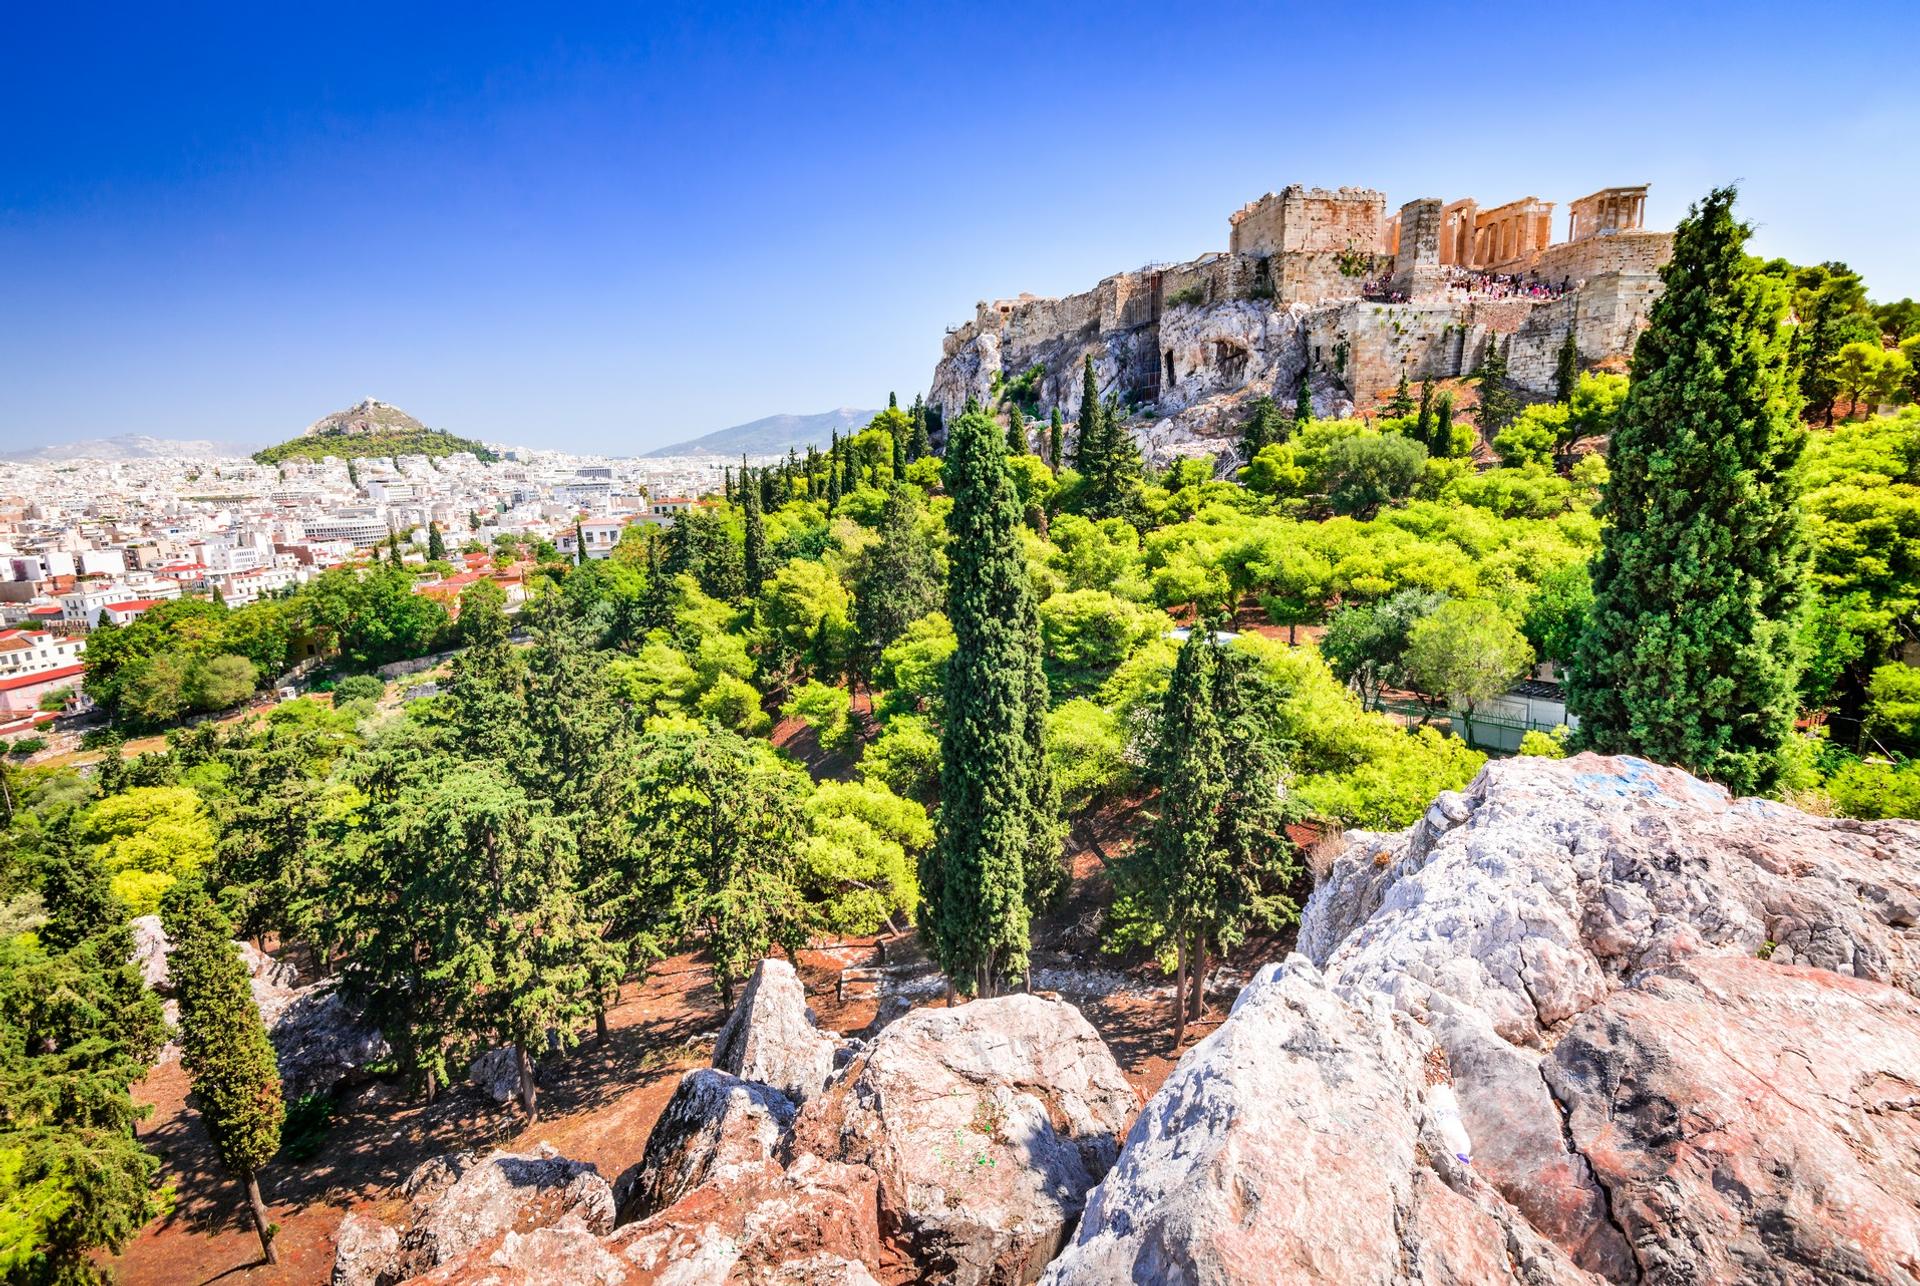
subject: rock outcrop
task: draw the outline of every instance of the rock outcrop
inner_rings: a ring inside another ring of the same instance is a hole
[[[398,1235],[391,1272],[405,1280],[439,1266],[460,1263],[514,1235],[520,1237],[570,1221],[596,1236],[613,1230],[614,1205],[610,1186],[592,1165],[566,1159],[544,1143],[531,1153],[464,1154],[434,1158],[418,1168],[402,1188],[409,1201],[409,1227]],[[361,1273],[380,1266],[363,1248],[375,1239],[364,1228],[354,1228],[351,1243],[343,1237],[336,1246],[336,1274],[350,1252]],[[446,1280],[481,1280],[457,1275]]]
[[[1737,800],[1682,773],[1631,758],[1495,761],[1464,792],[1442,796],[1417,825],[1396,836],[1353,834],[1305,909],[1298,957],[1260,972],[1222,1027],[1190,1051],[1135,1124],[1115,1171],[1094,1191],[1074,1244],[1048,1271],[1049,1286],[1122,1280],[1413,1282],[1912,1282],[1920,1278],[1919,972],[1920,825],[1818,819],[1766,801]]]
[[[1033,1281],[1072,1229],[1089,1188],[1113,1165],[1118,1139],[1139,1102],[1097,1032],[1072,1005],[1021,994],[949,1008],[919,1008],[888,1026],[827,1093],[804,1107],[794,1126],[793,1149],[870,1167],[879,1176],[881,1208],[888,1228],[937,1279],[963,1286]]]
[[[397,1230],[372,1218],[351,1212],[344,1217],[334,1235],[336,1253],[329,1286],[391,1286],[397,1279],[400,1263],[400,1234]]]
[[[757,965],[731,1015],[716,1037],[713,1066],[740,1078],[770,1086],[797,1103],[819,1094],[833,1073],[836,1040],[815,1026],[801,981],[790,962],[768,957]]]
[[[777,1090],[708,1067],[687,1072],[649,1134],[643,1159],[615,1182],[617,1223],[623,1225],[652,1215],[704,1184],[725,1181],[771,1160],[794,1119],[795,1105]]]

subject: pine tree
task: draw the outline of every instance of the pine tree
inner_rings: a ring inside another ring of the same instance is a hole
[[[1490,337],[1480,370],[1478,427],[1483,438],[1489,442],[1513,421],[1518,412],[1518,400],[1508,383],[1508,364],[1505,352],[1497,335]]]
[[[427,556],[430,561],[444,561],[447,553],[446,548],[437,523],[430,520],[428,528],[428,539]]]
[[[1835,410],[1841,388],[1838,372],[1839,352],[1846,342],[1840,326],[1845,309],[1838,295],[1830,290],[1820,290],[1814,297],[1807,323],[1795,331],[1794,338],[1798,351],[1800,374],[1799,387],[1808,410],[1828,428],[1833,426]]]
[[[1307,424],[1314,418],[1308,368],[1303,366],[1297,387],[1293,418],[1297,432],[1298,427]]]
[[[1407,376],[1403,372],[1399,379],[1394,393],[1387,406],[1387,416],[1394,418],[1404,418],[1413,413],[1415,406]]]
[[[392,566],[396,568],[405,568],[397,530],[390,530],[389,549],[389,559]]]
[[[876,541],[858,555],[854,575],[855,623],[869,668],[883,650],[895,642],[911,624],[941,606],[941,587],[937,553],[933,540],[920,529],[920,507],[914,489],[898,485],[892,489],[880,517]]]
[[[179,1006],[179,1038],[182,1065],[190,1078],[193,1099],[224,1168],[244,1190],[266,1262],[278,1263],[275,1234],[258,1182],[259,1172],[278,1150],[284,1113],[276,1056],[253,999],[248,970],[233,941],[231,927],[201,885],[189,879],[168,890],[162,909],[172,949],[167,963]]]
[[[948,611],[957,642],[945,673],[941,776],[942,799],[935,845],[922,862],[922,923],[936,958],[959,990],[981,996],[997,995],[1026,970],[1030,889],[1043,863],[1057,864],[1057,819],[1037,815],[1036,802],[1046,796],[1046,758],[1034,735],[1047,707],[1035,608],[1020,542],[1021,504],[1007,468],[1003,436],[988,416],[976,411],[960,418],[949,430],[945,482],[951,494]]]
[[[1594,601],[1569,682],[1570,706],[1582,719],[1581,741],[1598,751],[1638,753],[1723,783],[1738,793],[1760,793],[1777,782],[1796,707],[1795,623],[1805,566],[1793,469],[1805,440],[1786,331],[1787,301],[1777,281],[1757,274],[1743,249],[1750,230],[1733,217],[1734,190],[1712,191],[1680,225],[1660,296],[1634,351],[1631,385],[1611,435],[1601,551],[1593,566]]]
[[[744,538],[744,568],[745,594],[750,597],[758,593],[766,577],[766,546],[762,513],[761,489],[743,467],[742,481]]]
[[[1102,518],[1122,516],[1131,506],[1134,488],[1141,474],[1141,461],[1138,449],[1125,425],[1117,398],[1110,397],[1098,411],[1091,429],[1094,440],[1090,446],[1083,444],[1081,472],[1084,480],[1079,506],[1086,516]]]
[[[1048,463],[1053,473],[1057,475],[1063,466],[1062,456],[1064,445],[1064,421],[1060,408],[1056,406],[1051,409],[1047,441],[1048,447]]]
[[[1579,349],[1574,331],[1570,325],[1557,355],[1555,378],[1556,400],[1561,403],[1569,403],[1578,380]]]
[[[1029,450],[1025,425],[1025,418],[1018,403],[1011,403],[1009,412],[1006,441],[1010,455],[1025,455]]]

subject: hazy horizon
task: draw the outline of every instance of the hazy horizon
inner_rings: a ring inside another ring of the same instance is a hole
[[[1708,187],[1737,181],[1758,254],[1849,262],[1879,301],[1920,294],[1920,260],[1904,222],[1920,183],[1906,156],[1920,116],[1901,77],[1903,11],[1885,4],[1807,18],[1781,6],[1529,12],[1525,52],[1462,38],[1513,11],[1454,15],[1389,3],[1359,27],[1328,8],[1245,6],[1198,24],[1145,6],[1047,10],[977,7],[931,20],[858,5],[653,15],[611,6],[544,20],[443,9],[226,10],[23,13],[1,53],[0,252],[10,271],[0,315],[0,448],[129,434],[266,444],[370,394],[465,437],[627,455],[775,414],[908,400],[929,381],[945,327],[970,319],[977,299],[1083,290],[1113,272],[1225,248],[1230,210],[1287,182],[1380,187],[1393,208],[1416,196],[1560,202],[1606,185],[1651,182],[1648,225],[1669,228]],[[1812,91],[1816,66],[1845,66],[1847,93]]]

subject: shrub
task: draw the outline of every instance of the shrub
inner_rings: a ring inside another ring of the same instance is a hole
[[[44,749],[48,743],[44,737],[30,736],[14,741],[11,745],[8,753],[15,757],[24,759]]]
[[[386,692],[386,683],[377,676],[370,674],[356,674],[341,678],[333,685],[333,694],[336,704],[356,700],[378,701]]]

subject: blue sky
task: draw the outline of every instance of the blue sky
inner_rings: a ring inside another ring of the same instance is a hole
[[[354,6],[15,6],[0,45],[0,444],[26,445],[129,432],[267,443],[368,394],[399,404],[432,425],[493,440],[624,454],[770,413],[870,404],[926,386],[945,326],[968,318],[978,298],[1079,290],[1112,271],[1224,248],[1229,210],[1286,182],[1379,186],[1394,206],[1414,196],[1569,199],[1606,184],[1652,182],[1649,223],[1669,227],[1708,186],[1736,180],[1761,253],[1851,262],[1878,300],[1919,294],[1920,107],[1910,62],[1920,23],[1910,5],[1405,6],[1211,5]]]

